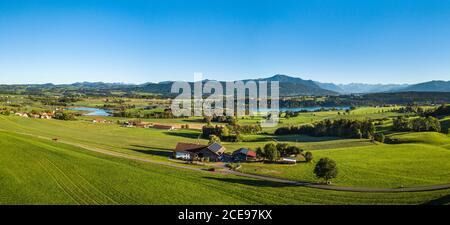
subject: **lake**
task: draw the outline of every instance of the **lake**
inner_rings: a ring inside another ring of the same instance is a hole
[[[111,114],[107,111],[103,109],[87,107],[75,107],[73,108],[69,108],[70,110],[81,111],[85,111],[89,112],[83,115],[87,116],[111,116]]]
[[[330,110],[334,109],[341,110],[346,110],[351,108],[348,106],[343,106],[327,107],[315,106],[313,107],[295,107],[291,108],[283,107],[279,109],[280,112],[289,111],[295,112],[302,111],[306,111],[311,112],[321,110],[321,109],[326,110]],[[265,112],[270,111],[270,109],[266,109],[268,108],[264,109],[259,109],[259,112]],[[256,109],[253,110],[256,111]]]
[[[288,108],[280,108],[280,111],[306,111],[310,112],[320,110],[320,109],[327,110],[337,109],[338,110],[346,110],[351,108],[348,106],[342,106],[328,107],[324,107],[316,106],[314,107],[306,107]]]

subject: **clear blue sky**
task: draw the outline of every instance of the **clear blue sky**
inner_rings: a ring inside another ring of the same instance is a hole
[[[171,80],[192,80],[194,72],[203,72],[208,79],[229,80],[248,78],[266,77],[275,74],[284,74],[321,81],[341,83],[359,82],[372,83],[412,83],[430,80],[450,80],[450,1],[444,0],[350,0],[238,1],[229,0],[181,1],[168,0],[154,1],[72,0],[36,1],[0,0],[0,83],[70,83],[80,81],[95,81],[137,83]]]

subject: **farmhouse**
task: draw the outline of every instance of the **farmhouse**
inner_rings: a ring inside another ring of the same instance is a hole
[[[134,127],[133,124],[134,123],[129,122],[125,122],[120,126],[128,128]]]
[[[233,159],[236,161],[243,161],[254,160],[256,157],[256,152],[253,151],[247,148],[241,148],[233,152]]]
[[[220,161],[220,159],[225,150],[225,148],[221,145],[217,143],[214,143],[210,145],[203,145],[187,143],[178,143],[174,151],[174,157],[177,159],[188,160],[192,160],[204,158],[215,162]]]
[[[91,121],[94,123],[106,123],[106,120],[101,118],[95,118],[95,119]]]
[[[174,130],[175,128],[174,126],[170,125],[154,124],[155,125],[151,126],[152,128],[159,129],[170,130]]]
[[[18,112],[14,114],[17,116],[24,117],[29,117],[27,113],[22,113]]]
[[[47,113],[42,113],[41,115],[40,113],[40,118],[43,119],[51,119],[52,118],[51,115],[50,115]]]
[[[146,122],[140,122],[136,124],[136,127],[144,128],[148,128],[154,125],[152,124],[154,123]]]

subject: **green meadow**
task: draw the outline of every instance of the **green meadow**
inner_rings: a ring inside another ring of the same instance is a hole
[[[165,130],[121,127],[115,121],[127,118],[109,118],[113,123],[92,123],[92,117],[80,117],[75,121],[64,121],[23,118],[15,116],[0,116],[0,191],[0,204],[404,204],[445,203],[450,190],[409,193],[357,193],[329,191],[257,180],[211,172],[191,171],[108,156],[89,151],[85,148],[96,148],[165,163],[181,164],[168,159],[177,143],[182,142],[206,144],[207,140],[200,138],[201,131],[190,129],[169,131]],[[339,174],[332,184],[342,186],[387,188],[410,187],[450,183],[450,137],[446,134],[432,132],[410,133],[390,133],[389,137],[401,140],[402,144],[387,144],[375,143],[365,139],[345,139],[333,137],[314,137],[302,135],[277,136],[270,133],[276,128],[270,128],[262,134],[244,136],[244,142],[234,143],[222,142],[229,153],[242,147],[255,149],[271,142],[280,142],[298,146],[313,153],[313,163],[298,163],[294,165],[285,165],[265,163],[242,163],[241,172],[289,179],[296,181],[318,182],[313,173],[314,162],[323,157],[328,157],[337,161]],[[317,120],[346,118],[361,119],[391,118],[400,114],[391,111],[393,107],[378,108],[364,107],[346,113],[337,111],[304,113],[297,117],[282,119],[279,126],[309,123]],[[171,124],[202,124],[201,118],[149,119],[149,121]],[[239,118],[241,124],[253,124],[262,118],[254,117]],[[378,130],[389,130],[393,120],[387,119],[377,126]],[[443,118],[441,122],[444,128],[449,118]],[[191,167],[204,168],[204,166],[186,165]],[[59,142],[49,141],[56,138]]]
[[[329,157],[337,161],[339,166],[339,177],[333,181],[337,185],[371,187],[394,187],[438,184],[450,182],[450,166],[445,159],[450,157],[450,151],[449,147],[450,139],[446,134],[431,133],[399,133],[392,136],[405,142],[404,144],[387,144],[373,143],[364,139],[342,139],[330,137],[313,137],[298,135],[275,136],[271,135],[249,135],[245,137],[246,141],[238,143],[223,143],[229,153],[241,147],[256,148],[274,141],[295,145],[313,153],[315,160],[324,157]],[[124,153],[154,160],[167,161],[177,142],[199,143],[206,144],[207,140],[199,139],[200,131],[194,130],[181,130],[169,131],[153,129],[133,128],[123,128],[116,124],[97,124],[86,121],[66,121],[29,119],[11,116],[7,117],[1,116],[0,121],[1,128],[5,130],[49,138],[57,138],[62,141]],[[313,163],[299,163],[295,165],[285,165],[258,163],[243,163],[242,172],[260,174],[291,179],[301,181],[317,181],[313,176]]]
[[[1,131],[0,138],[0,204],[438,204],[445,203],[446,196],[450,194],[450,190],[415,193],[357,193],[329,191],[288,185],[208,172],[194,172],[117,158],[91,152],[77,147],[8,132]]]
[[[338,163],[339,176],[332,182],[337,185],[348,186],[371,187],[389,187],[393,188],[402,187],[409,187],[425,185],[442,184],[450,182],[450,163],[447,162],[450,157],[450,138],[445,135],[437,133],[422,133],[418,134],[410,133],[395,136],[402,139],[408,143],[391,145],[385,144],[375,144],[370,146],[354,147],[346,148],[338,147],[331,149],[318,150],[312,151],[315,158],[329,157],[333,159]],[[257,163],[245,163],[242,168],[243,172],[267,175],[295,180],[314,181],[313,172],[314,163],[299,163],[295,165],[284,165]]]

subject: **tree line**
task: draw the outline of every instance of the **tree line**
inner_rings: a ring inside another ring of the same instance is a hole
[[[372,121],[368,120],[361,121],[357,120],[341,119],[337,120],[333,120],[325,119],[326,120],[319,121],[312,124],[309,124],[297,126],[283,127],[279,128],[275,131],[275,135],[281,135],[300,134],[312,136],[331,136],[351,138],[366,138],[370,139],[374,137],[376,130],[374,125]]]
[[[239,142],[243,140],[243,139],[242,135],[238,132],[231,130],[230,130],[228,126],[217,126],[219,125],[213,126],[212,124],[208,124],[202,127],[202,137],[205,138],[214,139],[212,138],[218,137],[219,139],[215,141],[217,142],[221,141],[234,142]]]
[[[402,116],[395,118],[393,121],[393,125],[392,129],[395,131],[414,131],[416,132],[431,131],[441,132],[441,127],[440,122],[437,118],[429,116],[427,117],[407,118],[403,116]]]
[[[259,147],[256,150],[257,157],[271,162],[275,162],[277,161],[282,157],[286,157],[293,156],[295,157],[300,154],[304,157],[306,162],[308,162],[312,161],[313,157],[311,152],[308,152],[304,153],[304,150],[296,146],[291,145],[284,143],[267,143],[263,148]]]

